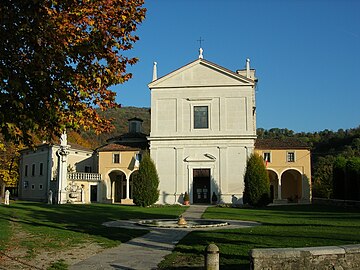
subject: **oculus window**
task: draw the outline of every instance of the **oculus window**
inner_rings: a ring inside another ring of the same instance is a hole
[[[205,129],[209,128],[208,110],[208,106],[194,106],[194,129]]]

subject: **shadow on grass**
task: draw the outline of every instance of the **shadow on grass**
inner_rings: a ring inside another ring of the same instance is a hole
[[[144,208],[133,206],[107,205],[96,204],[88,205],[50,205],[42,203],[22,202],[17,202],[10,206],[11,210],[9,216],[0,211],[0,217],[6,220],[39,228],[39,227],[83,233],[94,236],[98,236],[117,241],[125,242],[131,239],[142,235],[148,232],[148,230],[133,230],[121,228],[106,227],[101,225],[104,222],[114,220],[136,219],[175,218],[185,210],[180,207],[148,208]]]
[[[263,225],[251,228],[224,230],[219,230],[208,232],[192,232],[180,241],[175,250],[179,254],[179,258],[184,257],[198,256],[202,254],[205,247],[212,242],[216,244],[220,250],[220,269],[249,269],[249,258],[248,254],[249,250],[256,248],[274,248],[295,247],[318,246],[353,244],[360,242],[360,237],[354,229],[359,228],[360,222],[360,214],[358,210],[308,205],[296,205],[292,206],[279,206],[263,208],[246,209],[240,208],[208,208],[205,214],[205,218],[222,219],[250,220],[259,222]],[[173,269],[182,269],[174,267]]]

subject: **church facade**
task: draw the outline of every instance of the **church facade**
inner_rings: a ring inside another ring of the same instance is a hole
[[[255,71],[250,69],[248,60],[245,70],[234,72],[199,57],[200,58],[158,79],[156,78],[148,85],[151,92],[151,132],[149,138],[151,156],[156,165],[160,180],[160,194],[159,203],[166,204],[181,203],[185,192],[190,195],[190,203],[211,203],[211,196],[215,193],[221,203],[242,203],[244,184],[243,177],[246,165],[247,157],[253,152],[256,135],[256,117],[255,94],[256,84]]]

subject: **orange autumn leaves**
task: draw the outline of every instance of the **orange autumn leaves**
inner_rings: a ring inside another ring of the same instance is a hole
[[[65,128],[75,130],[85,130],[92,129],[97,133],[112,129],[111,120],[100,116],[95,109],[99,108],[103,110],[116,107],[115,93],[109,89],[110,86],[122,83],[130,79],[132,75],[126,71],[127,66],[137,63],[137,58],[128,56],[126,51],[131,50],[138,38],[134,33],[140,23],[144,20],[146,9],[142,7],[144,0],[106,0],[88,1],[72,0],[54,1],[46,0],[40,1],[28,0],[6,1],[0,9],[0,14],[4,19],[3,26],[0,31],[5,41],[0,47],[0,129],[6,140],[31,144],[34,135],[44,139],[49,139],[59,136]]]

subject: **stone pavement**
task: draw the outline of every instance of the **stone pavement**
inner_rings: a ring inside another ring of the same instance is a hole
[[[80,270],[84,269],[88,270],[113,269],[141,270],[156,269],[158,264],[162,261],[165,256],[171,253],[175,246],[190,230],[160,229],[162,230],[153,230],[141,237],[135,238],[116,247],[107,250],[69,267],[70,270]],[[208,206],[206,205],[191,205],[183,215],[186,218],[200,218]]]

